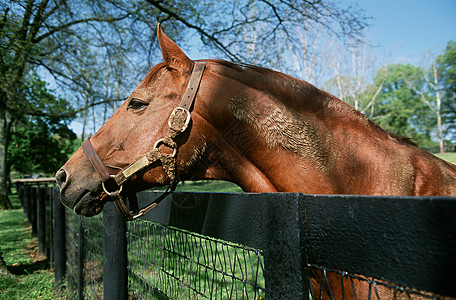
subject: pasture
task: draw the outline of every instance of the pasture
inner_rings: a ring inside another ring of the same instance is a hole
[[[447,161],[451,163],[456,165],[456,153],[454,152],[447,152],[449,153],[438,154],[434,154],[434,155]]]
[[[10,271],[14,274],[14,278],[7,275],[0,275],[0,300],[19,299],[56,299],[54,292],[54,274],[45,260],[37,258],[38,246],[37,238],[32,236],[31,226],[27,222],[20,204],[16,193],[10,195],[14,209],[4,211],[0,211],[0,250]]]

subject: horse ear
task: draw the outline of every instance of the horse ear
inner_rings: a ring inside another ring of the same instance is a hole
[[[193,63],[185,54],[179,47],[177,44],[164,34],[161,28],[160,23],[158,23],[157,30],[157,36],[161,50],[163,59],[166,64],[170,67],[174,69],[178,69],[184,72],[190,72],[192,67]]]

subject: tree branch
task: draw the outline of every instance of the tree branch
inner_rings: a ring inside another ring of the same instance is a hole
[[[102,100],[95,102],[93,102],[85,106],[74,111],[75,113],[76,114],[84,111],[90,108],[103,104],[110,104],[115,102],[124,101],[125,99],[126,98],[121,98],[119,99],[110,99]]]
[[[233,60],[237,61],[241,61],[240,57],[230,51],[225,45],[212,35],[200,27],[192,24],[188,22],[188,21],[169,9],[161,5],[162,1],[146,0],[149,3],[154,6],[161,11],[167,14],[175,19],[179,21],[188,27],[196,30],[203,36],[207,38],[213,42],[216,46],[224,52]]]
[[[82,19],[73,21],[56,27],[43,34],[35,39],[31,41],[36,44],[43,40],[44,39],[62,30],[78,24],[92,22],[109,22],[107,23],[123,20],[129,16],[131,14],[127,13],[126,15],[121,17],[115,18],[110,17],[106,18],[102,18],[96,17]]]

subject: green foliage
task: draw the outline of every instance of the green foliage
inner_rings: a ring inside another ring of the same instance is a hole
[[[449,97],[455,100],[456,96],[456,41],[449,41],[445,50],[444,49],[444,53],[438,56],[437,61],[441,68],[441,72],[444,77],[444,83],[448,88],[448,93]]]
[[[47,89],[45,81],[40,80],[35,74],[29,81],[27,88],[25,105],[37,108],[36,114],[25,115],[18,117],[16,123],[13,125],[11,139],[8,150],[8,161],[9,167],[18,172],[23,174],[28,173],[43,173],[51,175],[67,160],[69,155],[74,152],[75,146],[80,141],[76,141],[76,135],[68,127],[72,117],[70,104],[64,99],[57,98]]]
[[[26,79],[24,87],[24,101],[17,101],[19,108],[19,110],[33,116],[47,117],[51,123],[55,123],[59,122],[67,124],[74,118],[75,113],[70,103],[65,99],[54,96],[55,91],[47,89],[47,82],[43,81],[37,74],[32,72]]]
[[[437,57],[437,64],[440,75],[442,79],[442,89],[444,92],[444,96],[442,100],[442,115],[443,123],[448,124],[444,129],[447,137],[449,136],[456,137],[456,64],[456,41],[449,41],[443,54],[442,54]]]
[[[410,65],[394,64],[378,71],[375,81],[379,84],[383,81],[383,87],[377,99],[376,109],[374,119],[382,128],[396,135],[410,137],[421,146],[427,146],[432,143],[431,136],[431,132],[435,125],[435,121],[432,114],[429,110],[425,103],[420,100],[420,95],[415,91],[414,87],[423,85],[425,81],[423,77],[424,71],[420,68]]]
[[[67,160],[70,154],[74,152],[76,136],[65,124],[53,123],[43,118],[29,117],[29,119],[16,128],[9,147],[8,160],[11,167],[16,171],[23,174],[37,173],[54,174],[57,169]]]

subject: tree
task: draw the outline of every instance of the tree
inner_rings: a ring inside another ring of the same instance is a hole
[[[199,37],[200,45],[206,46],[230,60],[248,62],[245,55],[250,46],[259,45],[254,54],[255,61],[265,61],[266,66],[279,65],[286,60],[281,54],[281,44],[293,41],[293,30],[305,20],[313,20],[338,37],[356,37],[366,24],[364,14],[354,9],[340,8],[329,1],[249,0],[218,1],[160,0],[108,0],[70,0],[12,0],[0,3],[0,178],[0,207],[4,207],[7,200],[6,185],[7,171],[6,158],[12,125],[19,116],[38,114],[37,109],[22,102],[28,84],[25,78],[33,70],[43,78],[52,78],[57,92],[73,103],[80,113],[100,106],[115,107],[117,101],[127,95],[134,84],[146,71],[157,56],[153,36],[157,20],[163,23],[168,35],[181,42],[186,40],[190,45],[195,46],[194,36]],[[56,114],[52,112],[52,116],[61,117],[68,114]]]
[[[356,109],[370,118],[374,116],[377,98],[383,87],[384,80],[381,72],[378,72],[377,62],[375,53],[372,48],[367,44],[357,44],[349,47],[343,52],[340,46],[333,45],[332,49],[336,49],[327,62],[328,68],[332,69],[334,75],[326,84],[327,88],[341,99],[352,106]],[[371,82],[376,72],[377,80]]]
[[[456,63],[456,41],[449,41],[443,53],[436,58],[436,67],[438,71],[438,76],[440,76],[441,91],[443,91],[444,95],[441,104],[441,114],[443,127],[442,130],[443,139],[456,139]]]
[[[399,136],[405,136],[410,137],[421,146],[428,146],[432,143],[431,138],[431,133],[435,125],[435,121],[426,104],[421,100],[421,96],[414,87],[422,87],[425,83],[422,69],[409,64],[405,65],[395,63],[379,70],[375,79],[376,83],[383,82],[382,88],[377,98],[377,108],[373,118],[382,128]]]
[[[51,2],[47,0],[37,1],[30,0],[26,1],[16,1],[2,2],[0,6],[2,13],[0,24],[0,154],[0,208],[6,208],[10,206],[7,194],[7,180],[8,176],[7,151],[11,136],[12,125],[23,119],[24,116],[50,117],[60,118],[72,114],[68,111],[51,111],[33,101],[37,97],[27,97],[28,89],[30,82],[26,79],[32,69],[39,72],[41,68],[60,78],[78,83],[77,78],[68,77],[67,67],[78,62],[74,45],[89,47],[97,47],[88,36],[89,28],[96,32],[96,28],[90,27],[92,23],[110,23],[127,18],[131,12],[123,12],[118,15],[105,14],[100,1],[98,3],[90,1],[92,5],[86,4],[82,1],[68,3],[64,0]],[[82,23],[88,26],[85,31],[75,32]],[[85,14],[76,10],[83,9],[90,14]]]
[[[441,88],[441,79],[438,68],[435,64],[430,68],[429,72],[423,72],[423,77],[425,81],[425,85],[417,86],[413,85],[416,83],[410,83],[411,88],[420,96],[421,101],[427,105],[431,112],[435,114],[437,130],[438,131],[437,135],[439,142],[439,149],[440,153],[444,153],[444,143],[442,127],[442,115],[441,110],[442,98],[444,94]]]
[[[76,148],[74,142],[77,136],[68,127],[72,117],[57,117],[53,114],[67,113],[72,111],[71,105],[64,99],[58,99],[48,90],[45,82],[41,80],[35,75],[29,78],[27,98],[32,97],[34,99],[28,99],[27,104],[33,105],[37,109],[38,115],[26,115],[21,118],[16,119],[12,125],[11,134],[11,138],[8,148],[7,166],[8,170],[13,169],[21,174],[40,173],[51,175],[68,159],[68,155],[72,154]]]
[[[199,37],[203,45],[207,46],[217,54],[221,54],[226,58],[237,62],[258,63],[268,67],[284,67],[289,63],[289,56],[284,54],[291,44],[301,45],[299,35],[303,32],[312,32],[314,26],[318,26],[323,30],[332,34],[337,38],[349,40],[359,40],[362,31],[367,25],[367,20],[364,11],[352,7],[342,8],[330,1],[262,0],[256,1],[244,0],[222,1],[203,0],[193,1],[181,0],[175,1],[145,0],[160,12],[158,19],[163,22],[170,20],[177,20],[165,28],[183,25]]]

